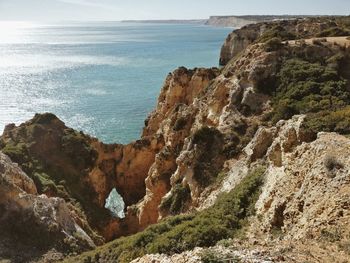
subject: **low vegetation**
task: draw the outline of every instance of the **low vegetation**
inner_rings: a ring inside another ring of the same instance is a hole
[[[333,243],[340,241],[342,238],[342,234],[339,228],[331,228],[327,229],[322,229],[320,234],[320,238],[326,241]]]
[[[195,132],[192,138],[192,142],[197,146],[196,153],[194,164],[194,178],[202,187],[206,187],[216,180],[214,179],[221,169],[223,161],[220,155],[222,154],[223,146],[223,135],[217,129],[204,126]]]
[[[336,132],[342,134],[350,134],[350,106],[347,106],[341,109],[332,111],[322,111],[318,113],[310,114],[306,117],[304,125],[305,128],[315,133],[320,131],[329,132]]]
[[[188,185],[184,186],[181,184],[176,184],[172,189],[170,196],[169,196],[163,200],[160,206],[160,210],[170,211],[168,212],[172,215],[176,215],[185,212],[186,207],[187,208],[188,204],[191,199],[191,193]]]
[[[336,169],[342,169],[344,166],[337,158],[335,155],[327,155],[324,160],[324,164],[328,171],[332,171]]]
[[[292,33],[287,30],[283,26],[277,25],[267,30],[262,34],[262,36],[256,41],[262,43],[266,43],[272,39],[279,39],[282,41],[288,40],[292,40],[296,39],[296,35]]]
[[[299,59],[290,59],[284,63],[278,76],[278,85],[273,103],[274,105],[274,113],[273,120],[277,121],[281,119],[288,119],[296,114],[316,113],[322,111],[342,108],[350,102],[350,94],[347,88],[346,81],[340,78],[336,70],[331,68],[326,65],[322,65],[318,63],[311,63],[307,61]]]
[[[346,52],[340,49],[336,52],[329,52],[321,40],[320,45],[310,47],[301,45],[289,48],[287,54],[286,49],[281,57],[281,63],[276,75],[266,80],[264,79],[257,84],[257,90],[272,96],[272,102],[273,110],[266,119],[270,120],[274,123],[282,119],[288,119],[297,114],[303,114],[307,115],[304,125],[306,129],[314,133],[321,131],[333,132],[334,131],[343,134],[350,134],[350,101],[349,78],[348,70],[349,66],[347,62],[349,58]]]
[[[283,44],[281,39],[277,37],[273,37],[275,38],[272,38],[268,40],[264,43],[264,48],[266,52],[270,52],[279,50],[282,46],[283,48]]]
[[[181,117],[177,119],[173,127],[173,129],[174,131],[178,131],[183,130],[186,126],[188,121],[185,117]]]
[[[336,26],[331,28],[330,28],[323,31],[316,35],[318,37],[334,37],[345,36],[349,36],[350,34],[350,30]]]
[[[84,253],[78,257],[66,260],[66,262],[97,262],[102,259],[106,262],[129,262],[133,259],[151,253],[165,253],[170,254],[177,253],[192,249],[197,246],[202,247],[209,247],[214,245],[221,240],[233,237],[238,234],[240,229],[247,224],[247,218],[255,213],[254,206],[260,193],[260,187],[262,184],[262,179],[265,169],[261,167],[250,172],[230,193],[224,194],[218,199],[215,205],[201,212],[195,214],[182,216],[175,216],[160,222],[135,235],[118,239],[91,252]]]
[[[227,253],[221,254],[223,253],[218,253],[218,251],[213,250],[215,249],[207,248],[209,249],[205,249],[201,252],[200,256],[203,263],[221,263],[225,262],[240,263],[241,261],[240,259],[231,253]]]

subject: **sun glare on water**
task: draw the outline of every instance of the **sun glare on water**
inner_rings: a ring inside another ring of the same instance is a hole
[[[35,26],[34,23],[30,22],[22,21],[0,21],[0,44],[16,43],[24,41],[23,36],[24,31]]]

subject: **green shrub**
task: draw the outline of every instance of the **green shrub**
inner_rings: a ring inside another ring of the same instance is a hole
[[[345,28],[349,29],[350,27],[350,16],[342,16],[340,17],[335,17],[335,20],[338,25],[344,28]]]
[[[273,102],[274,109],[273,118],[275,122],[281,119],[288,119],[296,114],[314,113],[326,110],[341,108],[350,102],[350,94],[347,88],[347,82],[339,77],[338,72],[334,69],[318,63],[312,63],[298,59],[291,59],[284,62],[278,75],[278,85]]]
[[[194,178],[200,186],[205,187],[209,185],[215,181],[215,177],[221,169],[222,164],[223,162],[221,156],[223,153],[223,145],[224,139],[222,134],[217,129],[204,126],[195,132],[193,136],[193,143],[197,145],[197,149],[194,161],[194,168],[193,166],[194,174]]]
[[[282,41],[289,40],[293,40],[297,37],[293,33],[289,32],[283,27],[279,25],[277,26],[275,26],[270,29],[266,30],[258,40],[257,42],[264,43],[274,38],[278,38]]]
[[[280,50],[282,46],[283,48],[283,44],[280,38],[275,37],[271,39],[270,39],[264,43],[264,48],[266,52],[270,52],[279,50],[279,48]]]
[[[149,227],[144,231],[128,237],[121,238],[105,245],[93,251],[82,254],[78,257],[66,260],[66,262],[83,262],[86,258],[90,257],[93,263],[94,254],[99,253],[101,258],[108,262],[129,262],[134,259],[143,255],[153,253],[165,253],[170,254],[177,253],[192,249],[197,246],[202,247],[209,247],[215,245],[218,241],[236,236],[241,228],[247,224],[247,218],[255,213],[254,207],[257,199],[260,193],[260,187],[262,184],[262,176],[265,170],[264,168],[257,168],[249,173],[230,193],[226,193],[219,197],[215,205],[201,212],[192,215],[172,217]]]
[[[304,122],[304,128],[313,132],[317,133],[321,131],[330,132],[337,132],[341,134],[350,134],[350,106],[347,106],[339,110],[329,111],[327,110],[312,114],[307,115]]]
[[[208,146],[209,147],[211,146],[215,137],[220,137],[222,136],[220,132],[215,128],[211,127],[203,126],[203,127],[197,130],[193,135],[193,143],[196,144],[204,144]]]
[[[58,192],[57,186],[56,185],[50,178],[46,173],[41,173],[35,172],[33,175],[33,180],[38,189],[39,192],[42,193],[52,193],[56,195]]]
[[[185,211],[185,209],[191,199],[191,193],[188,185],[184,186],[182,184],[178,184],[173,187],[173,188],[170,196],[163,200],[160,206],[161,210],[167,210],[172,215],[176,215]]]
[[[200,255],[201,259],[203,263],[222,263],[223,261],[223,260],[218,253],[210,249],[205,249]]]
[[[316,35],[318,37],[333,37],[346,36],[350,35],[350,31],[348,29],[342,28],[337,26],[337,27],[328,28]]]
[[[346,60],[348,60],[348,55],[347,57],[344,53],[338,52],[333,56],[327,59],[326,62],[328,65],[335,66],[336,71],[337,70],[339,70],[346,64]]]
[[[339,161],[338,160],[335,155],[327,155],[324,160],[324,164],[328,171],[333,171],[335,169],[340,169],[344,167],[344,165]]]
[[[205,249],[201,252],[200,256],[203,263],[220,263],[227,262],[238,263],[242,261],[237,257],[233,255],[231,254],[233,253],[226,253],[222,254],[212,249],[208,248],[209,249]]]
[[[8,155],[12,160],[13,161],[20,164],[25,161],[28,161],[29,157],[28,156],[28,151],[26,145],[23,143],[17,143],[17,144],[11,141],[10,143],[6,144],[4,144],[2,149],[1,150],[4,154]]]
[[[242,147],[238,147],[240,146],[240,142],[245,139],[243,138],[233,131],[231,134],[229,134],[225,135],[225,141],[223,149],[223,153],[227,159],[233,158],[235,156],[240,153]]]
[[[185,117],[181,117],[177,119],[173,127],[174,132],[175,131],[179,131],[182,130],[186,127],[187,123],[187,119]]]
[[[322,229],[320,234],[321,238],[329,242],[331,242],[333,243],[341,240],[342,238],[342,234],[339,228],[330,228],[328,229]]]
[[[34,118],[32,119],[32,123],[41,124],[46,125],[44,124],[49,124],[54,120],[58,120],[58,119],[54,114],[50,113],[47,113],[43,114],[35,114]]]

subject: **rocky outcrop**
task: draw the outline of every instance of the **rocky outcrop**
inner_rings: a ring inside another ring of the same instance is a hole
[[[286,239],[295,239],[316,238],[322,236],[322,232],[338,230],[340,236],[349,231],[348,211],[347,206],[349,189],[347,156],[349,150],[350,140],[340,135],[329,133],[320,133],[314,142],[300,144],[303,140],[297,129],[290,128],[282,130],[267,153],[270,164],[266,174],[266,182],[256,206],[258,215],[261,221],[260,226],[266,231],[280,230]]]
[[[11,262],[25,262],[43,257],[53,249],[62,255],[74,252],[81,252],[95,247],[94,242],[84,230],[80,227],[75,219],[76,216],[69,205],[62,198],[50,198],[44,195],[38,195],[36,187],[33,181],[14,163],[5,155],[0,152],[0,228],[1,235],[0,244],[0,260],[11,260]],[[21,251],[20,255],[17,251]]]
[[[106,145],[95,139],[66,127],[57,117],[51,114],[38,115],[31,120],[19,126],[11,125],[7,126],[1,139],[1,148],[28,173],[34,181],[39,193],[52,197],[61,197],[72,204],[82,221],[88,228],[92,227],[104,236],[107,240],[122,234],[129,233],[127,229],[116,233],[111,226],[122,224],[118,219],[114,219],[104,207],[106,198],[114,187],[121,193],[127,206],[135,204],[145,195],[145,179],[157,153],[163,144],[162,136],[155,136],[151,138],[146,138],[127,145]],[[88,218],[86,222],[85,213]]]
[[[143,137],[152,134],[162,134],[166,143],[164,148],[159,152],[146,180],[146,195],[142,202],[138,205],[140,213],[139,214],[140,225],[144,227],[159,220],[159,206],[163,198],[175,183],[170,181],[172,181],[171,177],[177,169],[177,159],[184,146],[184,141],[190,134],[194,124],[198,108],[195,104],[199,97],[203,94],[210,83],[220,72],[216,69],[199,69],[189,70],[185,68],[179,68],[167,77],[163,88],[159,97],[156,110],[152,112],[146,122],[146,127],[144,128]]]
[[[191,251],[187,251],[180,254],[169,255],[163,254],[157,254],[147,255],[141,258],[136,259],[131,263],[166,263],[181,262],[196,263],[208,262],[218,261],[216,262],[235,261],[245,263],[267,263],[278,262],[278,256],[271,256],[269,252],[262,249],[256,249],[252,250],[246,249],[235,249],[231,247],[216,246],[208,249],[200,248],[198,247]]]
[[[284,40],[289,40],[309,38],[319,35],[321,33],[338,26],[338,24],[334,18],[310,18],[306,19],[298,18],[300,19],[285,20],[281,20],[270,22],[263,22],[255,24],[250,24],[232,32],[226,39],[221,49],[219,65],[224,66],[233,58],[248,47],[251,43],[264,42],[272,37],[278,37]]]
[[[244,76],[240,80],[235,77],[226,77],[216,69],[202,69],[188,70],[184,68],[180,68],[167,77],[160,94],[156,110],[152,112],[147,120],[143,135],[160,134],[164,137],[165,147],[159,152],[146,180],[147,189],[145,198],[138,204],[140,224],[144,226],[154,222],[168,215],[185,211],[198,206],[207,186],[211,184],[222,168],[225,160],[239,153],[240,147],[244,147],[246,138],[252,137],[256,126],[250,124],[259,122],[259,118],[253,119],[245,117],[245,112],[255,112],[258,116],[267,109],[268,97],[252,89],[258,75],[253,75],[247,80]],[[182,200],[178,200],[173,189],[181,189],[185,192],[188,187],[191,195]],[[169,207],[175,202],[181,203],[179,211],[170,211]],[[257,64],[272,63],[272,59],[262,59],[258,62],[251,62]],[[247,69],[252,65],[240,66],[241,70]],[[239,65],[232,65],[232,71]]]
[[[37,189],[33,181],[20,169],[18,165],[12,162],[9,157],[0,152],[0,172],[3,183],[5,181],[10,184],[14,187],[17,187],[27,193],[30,194],[36,195],[37,193]]]
[[[226,178],[208,198],[201,200],[200,210],[207,208],[215,203],[216,198],[222,193],[231,191],[248,174],[248,170],[257,165],[265,164],[267,166],[264,176],[264,183],[258,200],[256,204],[256,215],[250,219],[250,225],[247,233],[248,243],[243,240],[225,240],[225,247],[218,246],[207,249],[197,248],[180,254],[170,255],[161,254],[147,255],[137,259],[132,262],[170,262],[177,261],[200,262],[204,259],[219,260],[240,260],[240,262],[299,262],[306,259],[312,262],[328,262],[333,259],[339,262],[346,261],[348,257],[346,245],[349,241],[349,192],[348,168],[349,164],[347,159],[350,149],[350,139],[335,133],[319,133],[317,138],[303,128],[305,116],[300,115],[286,121],[281,121],[271,128],[261,127],[244,150],[244,155],[239,160],[226,163],[228,171]]]
[[[227,64],[233,57],[237,55],[256,40],[260,35],[261,34],[260,29],[260,24],[257,25],[253,24],[254,25],[247,26],[242,28],[242,29],[234,31],[233,33],[229,34],[224,43],[221,49],[220,56],[219,64],[223,66]]]

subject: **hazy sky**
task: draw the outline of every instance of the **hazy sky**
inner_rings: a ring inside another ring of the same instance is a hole
[[[0,0],[0,20],[112,20],[135,19],[177,19],[206,18],[212,15],[231,15],[254,14],[328,14],[330,15],[337,14],[350,15],[350,0],[294,0],[290,1],[280,0]]]

